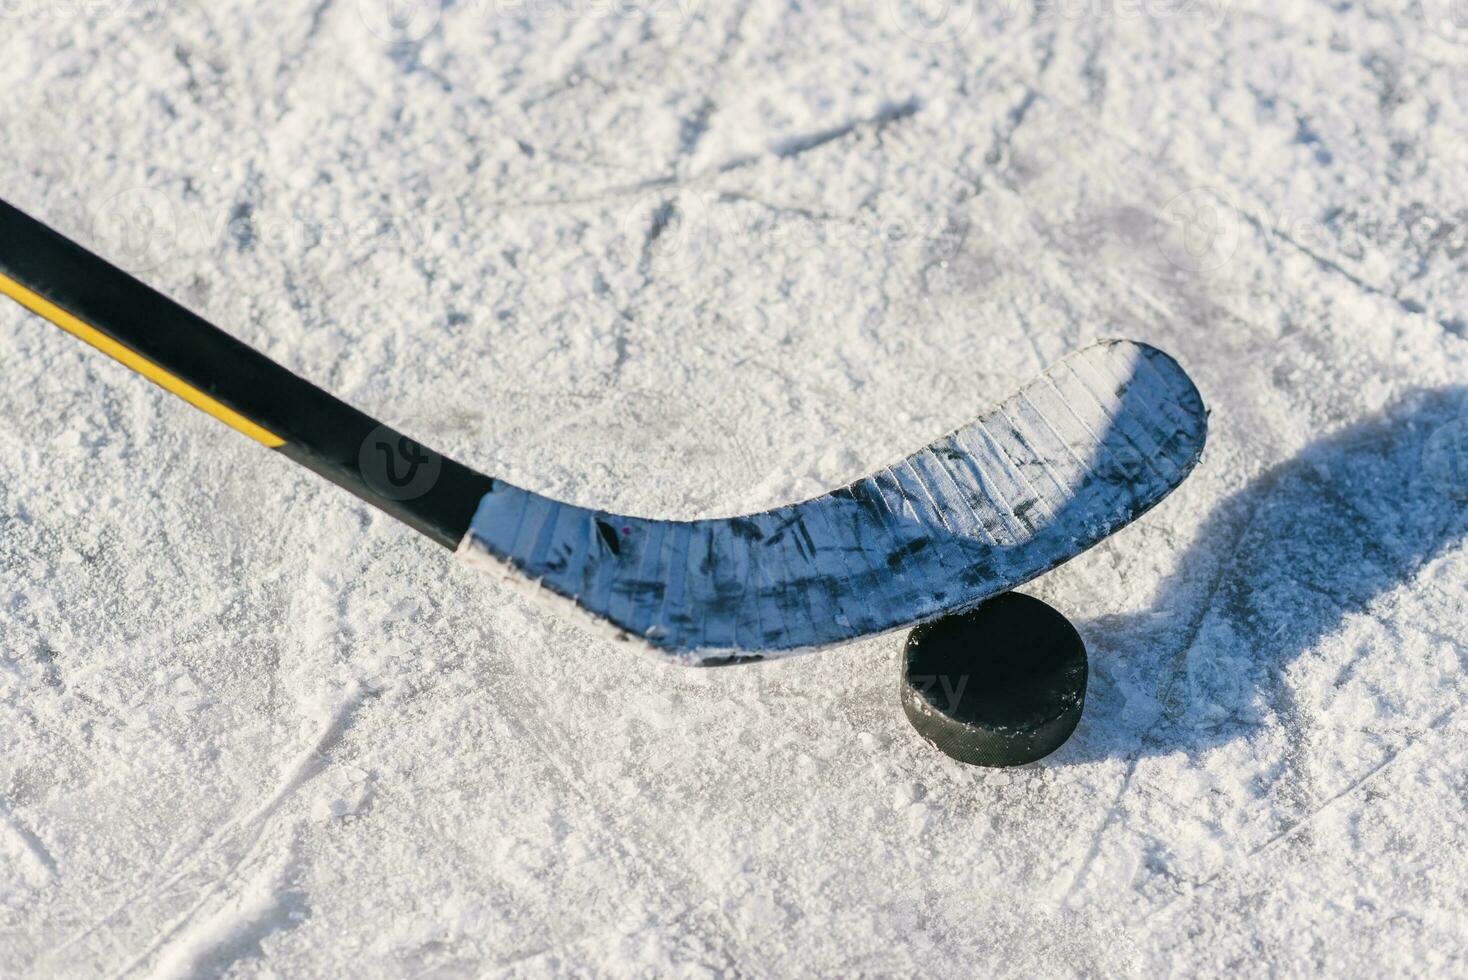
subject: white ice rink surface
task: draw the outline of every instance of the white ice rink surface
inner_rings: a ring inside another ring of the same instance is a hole
[[[281,457],[268,453],[11,304],[0,306],[0,977],[849,976],[1468,975],[1468,676],[1468,14],[1450,0],[1389,4],[1287,0],[942,4],[680,0],[455,0],[231,4],[133,0],[14,0],[0,5],[0,192],[324,387],[481,470],[573,503],[672,518],[744,513],[835,487],[954,429],[1048,363],[1098,337],[1131,336],[1176,355],[1212,408],[1209,449],[1190,482],[1134,526],[1028,588],[1074,619],[1092,655],[1087,710],[1073,741],[1044,762],[1008,772],[966,769],[923,744],[897,706],[897,636],[767,665],[699,672],[666,665],[568,625]]]

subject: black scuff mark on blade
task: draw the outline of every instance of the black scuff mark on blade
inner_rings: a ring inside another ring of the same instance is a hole
[[[799,515],[797,514],[781,521],[773,532],[768,536],[767,543],[770,545],[775,545],[780,541],[786,531],[796,524],[799,519]]]
[[[728,526],[735,537],[751,541],[763,541],[764,535],[755,522],[747,517],[739,517],[728,520]]]
[[[704,667],[711,667],[732,666],[763,661],[766,657],[761,654],[733,654],[721,656],[710,657],[697,661],[697,666]]]
[[[930,537],[924,536],[913,540],[888,556],[887,563],[889,567],[896,568],[906,559],[916,554],[925,548],[930,542]]]
[[[867,513],[870,518],[879,522],[884,522],[884,508],[881,502],[876,499],[869,488],[862,484],[854,484],[836,493],[844,493],[848,495]]]
[[[666,590],[666,584],[657,580],[637,580],[619,587],[618,591],[635,602],[644,601],[660,602]]]
[[[804,592],[811,587],[811,583],[803,580],[769,595],[776,605],[787,617],[796,618],[803,616],[809,618],[808,600]]]
[[[808,550],[806,540],[799,532],[804,529],[802,525],[795,525],[796,532],[793,536],[793,541],[798,554],[809,563],[814,563],[814,555]]]
[[[814,560],[818,549],[810,532],[803,520],[797,524],[797,530],[799,531],[800,539],[803,543],[809,559]]]
[[[558,574],[567,570],[576,554],[576,546],[570,542],[563,542],[556,547],[554,554],[547,561],[544,566],[548,573]]]
[[[972,565],[961,573],[960,578],[963,585],[972,588],[978,588],[996,580],[995,570],[990,563],[981,561]]]
[[[721,557],[717,550],[718,544],[718,535],[710,532],[707,536],[705,553],[699,564],[699,570],[701,574],[713,576],[720,566],[721,562]]]
[[[615,529],[605,521],[597,519],[595,522],[599,536],[613,555],[620,556],[620,543]]]
[[[1013,514],[1023,527],[1033,535],[1038,530],[1039,526],[1029,515],[1039,506],[1039,498],[1029,498],[1022,501],[1012,509]]]

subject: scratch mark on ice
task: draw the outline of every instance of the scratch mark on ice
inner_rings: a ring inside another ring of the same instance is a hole
[[[1078,867],[1074,877],[1066,891],[1062,904],[1069,905],[1071,899],[1084,881],[1099,852],[1104,835],[1116,820],[1121,808],[1121,804],[1129,789],[1140,761],[1132,758],[1129,762],[1122,784],[1113,800],[1105,818],[1093,836],[1089,849]]]
[[[1460,713],[1460,709],[1452,708],[1441,713],[1431,720],[1421,735],[1390,753],[1382,760],[1300,818],[1245,854],[1236,864],[1222,869],[1196,883],[1188,890],[1159,905],[1142,916],[1138,923],[1146,923],[1186,898],[1192,898],[1230,875],[1238,866],[1272,849],[1279,843],[1306,827],[1340,801],[1351,796],[1411,750],[1427,740],[1427,735],[1444,727]]]
[[[147,901],[183,894],[200,885],[179,884],[191,874],[210,875],[210,858],[222,858],[223,868],[206,879],[199,899],[189,909],[169,923],[144,950],[112,975],[117,978],[138,970],[198,914],[210,898],[220,893],[258,849],[270,821],[299,789],[319,773],[326,763],[326,754],[341,740],[363,702],[375,693],[358,683],[351,688],[329,715],[318,736],[285,766],[273,791],[250,812],[229,819],[171,868],[171,872],[142,894],[125,897],[104,916],[50,951],[49,956],[55,956],[98,931],[124,912]],[[229,837],[240,830],[248,835],[231,849]],[[237,903],[249,904],[243,896],[235,898]],[[232,849],[239,855],[231,859],[228,854]]]
[[[285,901],[282,888],[286,880],[291,850],[287,848],[244,882],[236,894],[226,899],[220,908],[206,918],[185,925],[162,951],[151,976],[157,980],[195,976],[202,972],[222,974],[225,967],[253,946],[257,946],[261,938],[285,925],[280,914]],[[223,889],[222,878],[219,886],[203,896],[190,912],[198,910],[211,895]]]
[[[0,850],[8,854],[11,859],[24,870],[29,869],[31,883],[38,886],[50,883],[58,874],[57,862],[37,836],[16,817],[4,800],[0,798]]]

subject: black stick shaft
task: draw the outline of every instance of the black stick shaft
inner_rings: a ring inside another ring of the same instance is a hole
[[[447,547],[457,547],[481,498],[493,481],[445,456],[420,446],[270,360],[167,297],[8,204],[0,200],[0,291],[234,428],[279,451]]]

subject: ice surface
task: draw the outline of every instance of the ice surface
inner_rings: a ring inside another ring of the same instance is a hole
[[[896,636],[813,657],[702,674],[656,663],[577,630],[11,305],[0,316],[0,976],[722,975],[1466,974],[1468,875],[1464,448],[1468,435],[1468,40],[1447,2],[960,5],[858,4],[401,4],[207,4],[21,0],[0,9],[0,195],[123,264],[321,385],[488,473],[583,506],[684,517],[745,512],[826,491],[954,428],[1048,363],[1100,336],[1135,336],[1179,357],[1211,406],[1209,452],[1190,482],[1139,523],[1031,587],[1074,618],[1091,651],[1091,689],[1077,736],[1050,760],[1011,773],[966,769],[925,747],[898,709]]]

